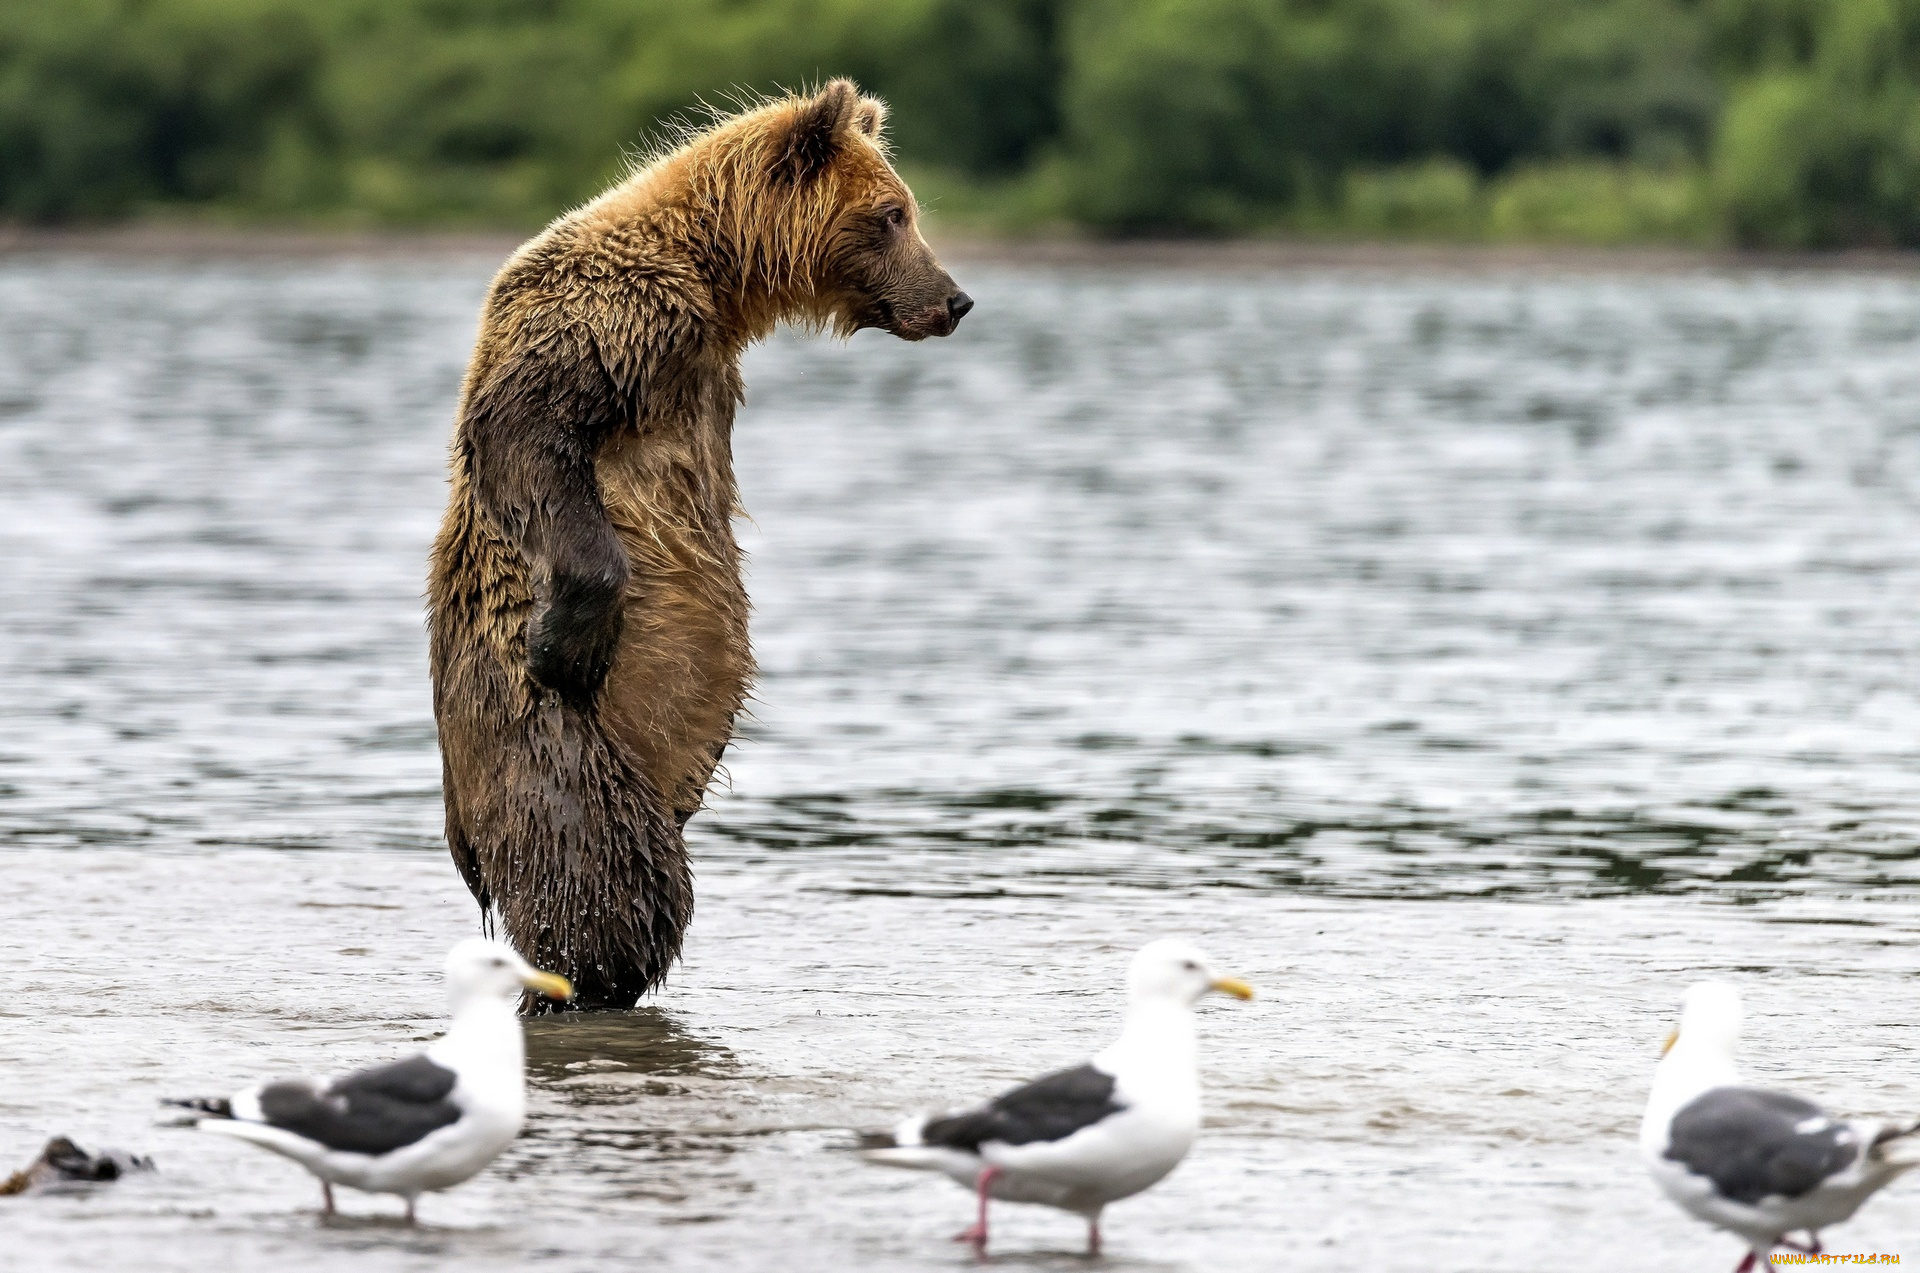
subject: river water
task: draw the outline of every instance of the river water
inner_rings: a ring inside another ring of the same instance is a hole
[[[1858,1113],[1920,1113],[1920,281],[1867,275],[1199,272],[964,266],[978,309],[948,342],[777,340],[752,354],[737,440],[763,679],[724,786],[691,828],[701,896],[683,967],[636,1013],[532,1022],[533,1113],[526,1137],[474,1183],[423,1201],[420,1230],[398,1228],[394,1200],[343,1195],[348,1219],[322,1225],[306,1175],[248,1147],[164,1127],[155,1100],[390,1058],[434,1036],[440,954],[478,921],[443,852],[421,612],[425,551],[441,505],[444,440],[488,260],[144,263],[53,256],[0,262],[0,1151],[4,1171],[56,1133],[153,1154],[160,1170],[104,1189],[0,1201],[0,1268],[30,1270],[959,1270],[969,1200],[946,1180],[867,1167],[846,1154],[847,1129],[978,1097],[1093,1051],[1115,1027],[1125,955],[1152,935],[1190,933],[1263,996],[1202,1011],[1207,1130],[1175,1176],[1107,1214],[1108,1268],[1151,1270],[1656,1270],[1733,1265],[1735,1244],[1680,1217],[1644,1179],[1632,1139],[1650,1068],[1683,986],[1711,973],[1746,987],[1749,1071]],[[1085,1268],[1071,1217],[1002,1207],[993,1263],[1036,1270]],[[1830,1249],[1920,1257],[1920,1178],[1829,1234]]]

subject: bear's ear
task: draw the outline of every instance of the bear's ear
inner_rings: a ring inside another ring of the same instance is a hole
[[[862,134],[878,142],[884,125],[887,113],[887,106],[876,98],[863,98],[857,104],[854,114],[854,127]]]
[[[860,100],[857,88],[847,79],[835,79],[797,109],[792,118],[785,144],[776,151],[775,173],[796,185],[806,182],[826,169],[833,161],[844,130],[851,125]]]

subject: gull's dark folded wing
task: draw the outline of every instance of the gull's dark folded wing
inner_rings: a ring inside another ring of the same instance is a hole
[[[929,1121],[921,1131],[924,1142],[977,1152],[982,1143],[997,1142],[1014,1145],[1060,1140],[1125,1108],[1115,1098],[1115,1077],[1088,1063],[1044,1077],[1004,1094],[980,1109]]]
[[[449,1099],[457,1081],[457,1075],[423,1055],[351,1074],[322,1089],[301,1080],[269,1084],[259,1092],[260,1105],[265,1122],[340,1151],[379,1155],[407,1146],[461,1117],[461,1109]]]
[[[1818,1106],[1796,1097],[1749,1088],[1725,1087],[1708,1091],[1681,1109],[1672,1120],[1666,1157],[1711,1180],[1720,1196],[1750,1205],[1770,1196],[1798,1198],[1814,1190],[1828,1177],[1849,1167],[1863,1149],[1850,1126],[1829,1117]]]

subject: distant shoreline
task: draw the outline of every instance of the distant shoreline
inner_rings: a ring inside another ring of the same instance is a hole
[[[1428,273],[1662,273],[1794,271],[1920,274],[1920,251],[1856,250],[1822,253],[1677,247],[1419,242],[1348,242],[1269,239],[1179,240],[1001,239],[936,235],[935,248],[950,261],[1048,268],[1135,268],[1218,272],[1328,270]],[[0,226],[0,260],[71,255],[185,261],[297,259],[505,258],[527,235],[509,231],[345,230],[154,223],[134,223],[120,226],[73,228]]]

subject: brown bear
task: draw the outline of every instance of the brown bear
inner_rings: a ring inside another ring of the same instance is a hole
[[[570,977],[584,1006],[630,1007],[676,959],[694,901],[682,827],[701,804],[752,679],[748,607],[731,520],[740,511],[731,459],[731,426],[742,395],[741,353],[785,320],[845,334],[876,327],[908,340],[948,335],[971,306],[918,232],[916,200],[891,166],[882,134],[885,106],[838,79],[811,96],[789,96],[720,120],[528,241],[502,267],[488,293],[451,443],[449,502],[433,549],[429,597],[434,704],[443,758],[447,842],[469,889],[527,959]]]

